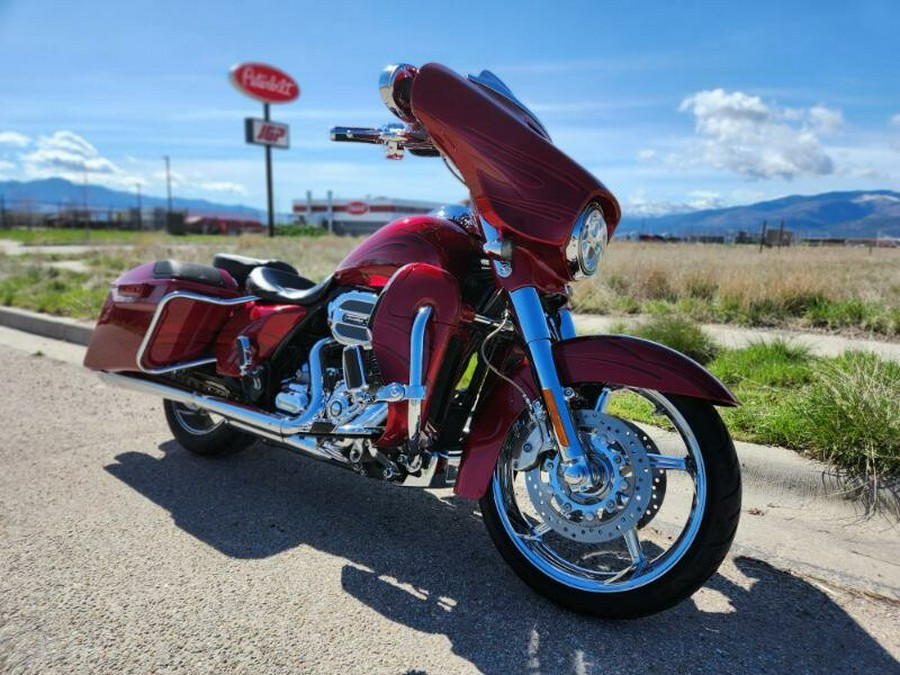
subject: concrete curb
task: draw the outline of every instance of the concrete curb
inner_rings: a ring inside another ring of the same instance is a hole
[[[758,497],[757,501],[770,501],[801,508],[813,502],[837,515],[849,517],[867,517],[877,513],[894,523],[900,523],[900,481],[876,485],[859,477],[844,475],[833,467],[803,456],[792,450],[774,446],[766,446],[740,441],[734,441],[741,467],[746,497],[753,493]]]
[[[867,516],[877,511],[895,522],[900,522],[900,484],[880,486],[875,490],[869,485],[842,476],[829,466],[804,457],[789,449],[735,441],[742,470],[745,491],[799,505],[815,502],[848,516]],[[92,323],[5,307],[0,309],[0,324],[13,329],[87,347],[93,331]]]
[[[86,322],[64,317],[57,317],[9,307],[1,307],[0,312],[0,325],[21,331],[84,346],[89,344],[93,331],[93,324]]]

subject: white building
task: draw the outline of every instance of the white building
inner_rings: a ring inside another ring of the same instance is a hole
[[[333,231],[338,234],[370,234],[391,221],[408,216],[425,214],[442,206],[440,203],[415,200],[381,197],[358,199],[331,199],[312,199],[309,193],[306,200],[295,200],[292,205],[296,224],[314,225],[328,228],[330,224]]]

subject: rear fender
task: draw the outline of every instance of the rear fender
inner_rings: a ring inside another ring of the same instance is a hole
[[[702,399],[721,406],[738,406],[738,401],[721,382],[696,362],[680,353],[657,343],[633,337],[604,335],[580,337],[555,343],[553,347],[554,357],[561,382],[568,386],[600,382],[612,385],[636,387]],[[491,390],[480,405],[464,448],[455,489],[456,495],[478,500],[486,491],[503,443],[513,424],[525,410],[525,404],[519,392],[510,383],[500,380]],[[508,375],[527,391],[530,397],[536,397],[536,388],[528,362],[523,362]]]

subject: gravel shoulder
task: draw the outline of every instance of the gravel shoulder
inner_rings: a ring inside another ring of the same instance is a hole
[[[491,545],[472,503],[455,499],[449,491],[410,491],[370,481],[262,444],[225,460],[211,461],[191,456],[171,440],[158,401],[107,387],[77,365],[79,349],[0,328],[0,376],[4,382],[0,462],[0,672],[33,673],[185,672],[442,673],[628,673],[637,670],[695,672],[896,672],[900,655],[900,578],[897,528],[885,519],[862,519],[835,500],[757,489],[749,476],[738,541],[719,573],[690,600],[662,615],[619,624],[570,615],[534,595],[509,571]],[[871,561],[845,564],[853,556]]]

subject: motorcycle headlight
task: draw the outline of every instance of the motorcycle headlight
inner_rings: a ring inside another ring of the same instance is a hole
[[[566,255],[569,268],[575,278],[587,277],[595,274],[598,269],[608,241],[608,234],[607,227],[603,213],[598,204],[592,203],[583,210],[576,221],[573,231],[566,249]]]

